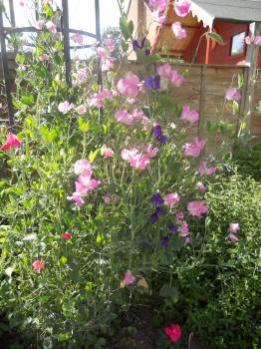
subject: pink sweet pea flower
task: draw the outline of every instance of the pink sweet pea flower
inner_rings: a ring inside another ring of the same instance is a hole
[[[149,6],[153,8],[153,10],[161,12],[165,11],[167,4],[167,0],[149,0]]]
[[[183,212],[180,211],[176,213],[176,219],[178,223],[182,222],[184,218],[184,216]]]
[[[67,200],[72,202],[77,206],[79,207],[84,205],[85,203],[84,199],[79,195],[75,193],[74,192],[72,196],[68,196],[67,199]]]
[[[205,160],[201,162],[198,167],[198,171],[202,177],[204,175],[210,176],[214,175],[216,173],[217,169],[215,166],[208,167],[208,165],[207,160],[206,162]]]
[[[199,191],[199,192],[204,193],[205,193],[207,189],[206,189],[205,185],[201,182],[197,182],[196,186]]]
[[[41,30],[43,29],[45,25],[45,21],[43,20],[39,20],[37,21],[36,22],[35,27],[36,29]]]
[[[39,59],[42,63],[43,62],[49,61],[49,57],[50,58],[48,54],[45,53],[41,55],[40,54]]]
[[[73,75],[73,84],[74,86],[85,83],[87,81],[88,75],[88,69],[86,68],[80,68],[82,69],[78,69]]]
[[[109,52],[113,52],[115,50],[116,46],[115,40],[112,38],[108,38],[104,39],[103,43],[105,47]]]
[[[173,70],[171,74],[171,76],[170,80],[173,85],[177,87],[179,87],[185,82],[185,78],[175,70]]]
[[[187,209],[191,216],[196,216],[194,217],[202,218],[203,214],[206,214],[204,213],[208,212],[208,207],[206,201],[192,201],[187,205]]]
[[[203,140],[198,137],[194,137],[193,139],[193,143],[186,143],[183,148],[184,148],[184,150],[185,156],[192,157],[196,158],[196,157],[200,156],[200,155],[204,148],[206,144],[206,141]]]
[[[159,151],[160,150],[156,147],[152,147],[154,146],[152,144],[148,144],[145,149],[145,151],[147,155],[149,158],[153,158],[157,156]]]
[[[165,334],[167,335],[171,342],[175,343],[179,341],[181,339],[182,335],[182,331],[180,325],[175,323],[170,326],[165,328]]]
[[[90,178],[92,175],[92,167],[88,160],[82,159],[79,160],[78,159],[74,165],[74,171],[76,175],[79,175],[84,174],[89,176]]]
[[[170,64],[166,64],[162,65],[157,68],[157,72],[161,77],[165,77],[169,79],[171,79],[172,75],[172,71],[173,71]]]
[[[40,273],[45,270],[46,266],[46,263],[42,260],[35,260],[32,264],[33,268],[35,272]]]
[[[189,106],[188,105],[184,105],[182,110],[181,119],[184,120],[188,121],[192,123],[194,123],[198,121],[199,119],[199,113],[195,110],[191,110]]]
[[[257,35],[259,36],[256,36],[254,40],[254,44],[258,46],[261,46],[261,35]]]
[[[189,0],[180,0],[175,2],[174,6],[176,14],[180,17],[184,17],[187,16],[190,11],[191,3]]]
[[[1,148],[1,150],[5,151],[11,149],[11,148],[16,149],[20,148],[21,147],[21,143],[18,138],[15,134],[9,133],[11,134],[8,134],[6,142]]]
[[[132,150],[124,149],[122,150],[121,155],[122,159],[128,161],[128,162],[132,168],[139,170],[144,170],[149,166],[150,162],[150,157],[146,154],[139,153],[137,149],[136,148],[130,149]]]
[[[76,33],[72,35],[71,34],[71,38],[74,42],[80,44],[78,45],[83,45],[84,43],[84,38],[81,34],[77,33]]]
[[[255,40],[255,36],[251,34],[251,35],[245,37],[245,41],[247,45],[249,45],[253,44]]]
[[[97,189],[101,185],[101,181],[94,179],[92,179],[88,176],[84,174],[81,174],[78,178],[78,182],[76,183],[81,183],[80,184],[85,187],[86,194],[90,191]],[[76,193],[78,193],[77,190]]]
[[[123,283],[124,285],[128,285],[127,286],[132,284],[135,283],[136,279],[136,277],[129,271],[127,271],[124,276]]]
[[[58,33],[57,32],[57,29],[56,24],[51,21],[49,21],[46,23],[46,27],[48,31],[54,34]]]
[[[62,234],[62,239],[66,240],[70,240],[72,238],[72,234],[68,232],[66,232]]]
[[[164,203],[165,205],[170,207],[171,208],[175,205],[180,202],[180,198],[179,194],[175,192],[176,193],[170,193],[166,195],[163,197],[164,201]]]
[[[115,117],[116,121],[122,123],[126,125],[132,125],[134,121],[133,115],[129,114],[127,110],[123,109],[125,110],[120,110],[116,112]]]
[[[106,59],[108,57],[108,53],[104,48],[100,47],[96,50],[98,51],[96,52],[98,57],[102,59]]]
[[[78,114],[81,115],[85,114],[86,112],[87,111],[85,106],[83,105],[78,106],[76,109],[75,109]]]
[[[105,145],[103,145],[101,149],[101,154],[105,159],[112,158],[114,155],[114,151],[110,148]]]
[[[112,98],[112,94],[108,89],[104,89],[97,93],[96,93],[91,96],[90,105],[98,108],[102,108],[104,106],[104,102],[109,99]]]
[[[58,105],[58,109],[62,114],[66,114],[71,111],[74,107],[74,104],[72,103],[67,102],[69,101],[65,101],[63,102]]]
[[[167,19],[166,15],[162,14],[162,12],[157,11],[153,11],[152,13],[152,17],[153,21],[154,21],[160,24],[165,24],[167,20]]]
[[[241,95],[239,91],[235,88],[232,87],[230,88],[226,91],[226,99],[230,101],[240,101],[241,99]]]
[[[240,230],[240,224],[238,223],[230,223],[229,226],[229,232],[232,233],[238,233]]]
[[[240,240],[235,234],[231,233],[228,235],[228,236],[231,241],[231,242],[236,243],[240,241]]]
[[[176,22],[172,24],[172,27],[171,27],[174,34],[177,39],[182,40],[180,39],[185,39],[187,37],[187,33],[186,29],[182,28],[182,26],[180,22]]]
[[[179,235],[182,237],[186,237],[190,235],[189,228],[189,226],[187,222],[185,221],[184,220],[181,224],[181,225],[178,229]]]
[[[140,82],[139,77],[131,72],[128,72],[123,79],[120,79],[117,84],[117,88],[120,93],[126,96],[131,98],[135,98],[138,94],[140,86]]]
[[[76,182],[75,180],[75,190],[74,194],[79,196],[83,196],[87,195],[88,191],[88,189],[85,184],[84,185],[82,181],[77,180]],[[83,181],[83,177],[84,178],[86,183],[88,183],[90,179],[90,177],[88,176],[80,175]]]

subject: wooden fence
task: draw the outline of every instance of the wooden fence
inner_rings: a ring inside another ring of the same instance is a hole
[[[226,91],[231,85],[236,86],[238,74],[245,76],[248,68],[246,67],[199,65],[188,65],[185,64],[172,67],[181,72],[187,69],[188,73],[186,81],[182,87],[176,89],[172,98],[183,104],[188,104],[193,108],[199,110],[200,114],[200,121],[199,125],[193,127],[189,130],[191,134],[197,134],[208,138],[209,144],[216,146],[220,143],[221,135],[219,132],[208,134],[207,127],[209,122],[222,124],[222,122],[228,122],[233,125],[229,131],[228,143],[234,142],[239,125],[238,115],[234,115],[228,103],[225,103],[225,95]],[[261,115],[253,108],[250,124],[250,128],[252,135],[261,136]],[[256,107],[258,101],[261,100],[261,70],[259,70],[255,86],[254,103],[252,104]],[[11,73],[10,74],[11,78],[14,79],[15,73],[15,69],[14,58],[10,56],[9,63]],[[142,68],[133,62],[130,69],[138,72]],[[0,119],[6,117],[0,112]],[[2,78],[1,69],[0,70],[0,79]]]

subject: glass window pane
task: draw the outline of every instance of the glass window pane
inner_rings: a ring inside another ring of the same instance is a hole
[[[245,44],[245,37],[246,33],[244,32],[241,33],[236,35],[235,34],[232,38],[231,55],[238,55],[243,53],[244,52]]]

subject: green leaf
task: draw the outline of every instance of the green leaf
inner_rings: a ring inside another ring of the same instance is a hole
[[[90,125],[89,121],[86,121],[83,117],[79,117],[78,120],[79,127],[80,131],[84,132],[88,132],[90,129]]]
[[[176,287],[172,287],[168,285],[170,284],[164,284],[160,290],[160,296],[164,298],[178,298],[178,289]]]
[[[32,95],[26,95],[21,97],[21,102],[26,105],[30,106],[34,104],[34,96]]]
[[[218,34],[214,32],[208,32],[207,31],[206,36],[217,42],[221,45],[224,45],[224,41],[222,37]]]
[[[98,154],[99,153],[99,149],[94,150],[96,151],[91,151],[89,154],[88,158],[91,163],[94,161]]]

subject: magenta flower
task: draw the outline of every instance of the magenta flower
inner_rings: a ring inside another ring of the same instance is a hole
[[[129,114],[127,110],[125,108],[124,110],[120,110],[115,113],[115,118],[117,121],[118,122],[122,123],[126,125],[132,125],[134,121],[133,115]]]
[[[176,14],[180,17],[184,17],[187,16],[190,11],[191,3],[189,0],[180,0],[175,2],[174,6]]]
[[[127,149],[123,149],[121,153],[121,155],[122,159],[128,161],[128,162],[132,168],[139,170],[144,170],[148,167],[150,163],[150,159],[149,156],[138,151],[138,149],[134,148],[129,150]]]
[[[186,29],[182,28],[182,26],[180,22],[175,22],[174,24],[173,22],[171,29],[172,27],[172,31],[177,39],[185,39],[187,37],[187,33]]]
[[[173,70],[171,75],[171,79],[170,80],[173,85],[177,87],[179,87],[185,82],[185,78],[175,70]]]
[[[18,138],[15,134],[9,133],[11,134],[8,134],[6,142],[1,148],[1,150],[5,151],[11,149],[11,148],[16,149],[20,148],[21,147],[21,143]]]
[[[184,216],[183,212],[180,211],[176,213],[176,219],[178,223],[181,223],[183,221],[184,217]]]
[[[189,106],[188,105],[184,105],[182,110],[181,119],[184,120],[188,121],[192,123],[194,123],[198,121],[199,119],[199,113],[195,110],[191,110]]]
[[[105,145],[103,145],[101,149],[101,154],[104,158],[105,159],[112,158],[114,155],[114,151],[110,148]]]
[[[235,88],[232,87],[230,88],[226,91],[226,99],[230,101],[240,101],[241,99],[241,93]]]
[[[232,233],[238,233],[240,230],[240,224],[238,223],[230,223],[229,226],[229,232]]]
[[[165,24],[167,19],[166,15],[165,15],[161,12],[157,11],[153,11],[152,13],[152,17],[153,21],[154,21],[160,24]]]
[[[48,31],[54,34],[58,33],[57,32],[57,29],[56,24],[51,21],[49,21],[46,23],[46,27]]]
[[[165,11],[167,4],[167,0],[149,0],[149,6],[153,8],[153,10],[161,12]]]
[[[179,194],[175,192],[176,193],[170,193],[164,196],[164,203],[165,205],[170,207],[171,208],[175,205],[179,203],[180,199],[180,198]]]
[[[231,241],[231,242],[236,243],[240,241],[241,240],[237,237],[239,236],[234,235],[236,234],[230,233],[228,236]]]
[[[123,284],[127,286],[130,285],[131,285],[136,282],[136,277],[129,271],[127,271],[124,276],[123,283]]]
[[[72,103],[67,102],[69,101],[65,101],[63,102],[58,105],[58,109],[62,114],[66,114],[71,111],[74,107],[74,104]]]
[[[40,273],[45,270],[46,266],[46,263],[42,260],[35,260],[32,264],[33,268],[35,272]]]
[[[62,234],[62,239],[66,240],[70,240],[72,238],[72,234],[68,232],[66,232]]]
[[[181,339],[182,335],[182,331],[180,325],[175,323],[170,326],[165,328],[165,334],[167,335],[171,342],[175,343],[179,341]]]
[[[116,47],[116,43],[114,39],[112,38],[107,38],[103,40],[103,43],[105,47],[109,52],[113,52],[114,51]]]
[[[204,193],[205,193],[207,189],[206,189],[205,185],[201,182],[197,182],[196,186],[199,191],[199,192]]]
[[[145,148],[145,151],[147,155],[150,159],[156,157],[158,155],[159,151],[160,150],[156,147],[153,147],[152,144],[148,144]]]
[[[111,98],[112,98],[112,93],[107,89],[102,89],[100,92],[96,93],[91,96],[90,105],[98,108],[102,108],[104,105],[105,101]]]
[[[182,237],[186,237],[190,235],[189,228],[189,226],[187,222],[185,221],[184,220],[181,224],[181,225],[178,229],[179,235]]]
[[[208,207],[206,201],[192,201],[187,205],[187,209],[191,216],[196,216],[194,217],[202,218],[203,214],[206,214],[204,213],[208,212]]]
[[[88,175],[90,178],[92,175],[92,167],[88,160],[82,159],[78,160],[77,160],[74,165],[74,171],[76,175],[79,175],[83,174]]]
[[[83,45],[84,43],[84,38],[81,34],[77,33],[76,33],[72,35],[71,34],[71,38],[74,42],[80,44],[78,45]]]
[[[73,196],[69,196],[68,195],[67,200],[73,202],[76,206],[80,207],[84,205],[85,203],[84,199],[78,194],[76,192],[71,195]]]
[[[74,86],[79,85],[85,83],[88,77],[88,69],[86,68],[80,68],[82,69],[78,69],[73,75],[73,84]]]
[[[215,174],[217,170],[218,169],[214,166],[208,167],[208,165],[207,160],[206,162],[205,160],[201,162],[198,167],[198,172],[199,172],[201,176],[206,175],[211,176]]]
[[[166,64],[162,65],[157,68],[157,72],[161,77],[165,77],[166,78],[171,79],[173,69],[172,71],[172,69],[170,64]]]
[[[129,73],[126,73],[125,78],[119,80],[117,86],[118,91],[122,94],[126,96],[131,98],[135,98],[138,94],[140,86],[140,82],[139,77],[131,72],[127,72]]]
[[[199,157],[204,148],[206,144],[206,141],[201,139],[198,137],[194,137],[193,139],[193,143],[186,143],[183,148],[185,156],[197,158],[195,157]]]

